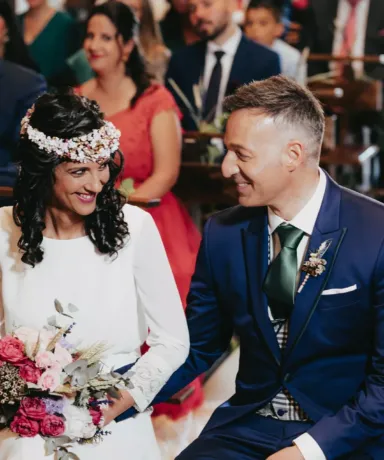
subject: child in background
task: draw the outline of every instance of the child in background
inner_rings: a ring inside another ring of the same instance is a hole
[[[301,62],[301,55],[299,51],[279,38],[284,34],[284,26],[282,22],[282,8],[278,0],[251,0],[247,8],[244,27],[244,31],[247,37],[274,50],[280,56],[282,72],[285,75],[294,79],[300,83],[305,83],[306,75],[306,65]]]

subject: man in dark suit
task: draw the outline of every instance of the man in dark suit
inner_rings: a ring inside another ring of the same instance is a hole
[[[343,47],[343,40],[347,37],[348,24],[349,20],[354,21],[354,35],[350,52],[352,56],[373,55],[379,55],[384,54],[384,0],[310,0],[311,20],[311,38],[309,44],[312,53],[340,54]],[[356,76],[360,76],[364,71],[373,78],[384,79],[384,66],[372,64],[366,65],[356,62],[352,65]],[[329,63],[314,63],[309,64],[309,74],[311,75],[329,71]],[[335,64],[330,64],[331,69]]]
[[[194,130],[198,129],[196,117],[192,117],[189,111],[170,81],[174,81],[192,106],[195,112],[201,111],[201,118],[210,123],[222,114],[222,103],[225,95],[232,94],[237,87],[254,80],[262,80],[280,73],[280,64],[278,55],[272,51],[247,39],[233,21],[232,16],[236,9],[236,0],[216,0],[207,2],[206,0],[188,0],[188,6],[191,23],[202,40],[199,42],[181,49],[172,56],[166,77],[166,81],[184,115],[183,126],[186,130]],[[194,85],[199,85],[199,98],[194,91]]]
[[[384,453],[384,205],[339,186],[318,166],[325,123],[322,106],[308,90],[279,75],[241,88],[224,103],[230,114],[226,127],[225,142],[228,150],[222,166],[224,176],[233,179],[237,187],[240,205],[213,215],[206,224],[188,299],[187,316],[190,335],[190,353],[184,365],[175,373],[156,397],[155,402],[167,398],[207,369],[225,352],[234,333],[240,339],[240,361],[234,396],[215,411],[201,435],[177,459],[182,460],[383,460]]]
[[[16,168],[13,163],[14,159],[13,154],[19,137],[20,125],[21,120],[40,94],[46,90],[46,82],[42,76],[31,70],[0,58],[0,185],[7,186],[13,186],[16,175]]]

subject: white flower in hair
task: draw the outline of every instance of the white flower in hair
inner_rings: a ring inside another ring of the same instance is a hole
[[[64,139],[48,136],[30,125],[30,119],[34,109],[34,105],[27,113],[21,123],[21,136],[25,136],[42,150],[48,153],[53,153],[60,157],[67,157],[73,161],[83,163],[91,161],[94,162],[102,162],[111,157],[111,155],[119,149],[119,141],[121,134],[119,130],[109,121],[104,122],[104,125],[98,129],[94,129],[91,133],[82,136],[69,139]]]

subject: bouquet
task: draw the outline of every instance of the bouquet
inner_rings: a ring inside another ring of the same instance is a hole
[[[119,388],[129,387],[129,380],[111,370],[103,371],[102,357],[107,348],[105,343],[96,343],[85,349],[78,349],[70,342],[71,332],[76,323],[72,322],[72,314],[78,310],[75,306],[70,304],[66,312],[60,302],[55,300],[56,311],[70,320],[67,326],[60,326],[56,316],[49,318],[46,326],[39,330],[19,326],[10,334],[0,339],[0,429],[7,427],[22,437],[30,437],[41,436],[45,441],[46,454],[50,455],[56,452],[58,460],[79,459],[70,449],[72,443],[91,443],[98,442],[111,432],[103,430],[102,408],[111,401],[109,397],[120,398]]]

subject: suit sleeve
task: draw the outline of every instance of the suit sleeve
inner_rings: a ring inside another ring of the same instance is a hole
[[[273,76],[279,75],[281,72],[281,67],[279,55],[276,53],[271,51],[269,54],[268,59],[265,60],[264,73],[263,79],[266,79]]]
[[[352,400],[332,416],[324,417],[307,432],[317,443],[328,460],[337,459],[354,452],[368,443],[384,434],[384,249],[382,243],[376,264],[373,286],[374,292],[372,309],[374,317],[373,321],[375,325],[374,338],[374,346],[370,363],[365,381],[360,390]]]

